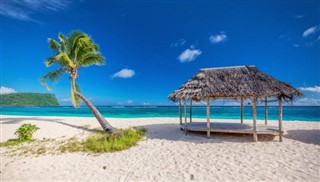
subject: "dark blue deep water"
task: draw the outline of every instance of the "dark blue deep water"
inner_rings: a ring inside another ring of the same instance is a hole
[[[103,106],[97,107],[104,117],[109,118],[135,118],[158,117],[179,117],[179,111],[177,106],[119,106]],[[1,115],[35,116],[61,116],[84,117],[93,117],[93,116],[88,108],[84,107],[76,109],[72,107],[66,107],[62,106],[60,107],[1,107]],[[320,107],[314,106],[302,107],[298,107],[288,106],[283,108],[283,120],[292,120],[311,121],[315,121],[320,122]],[[232,119],[240,119],[240,111],[239,107],[219,106],[211,107],[211,118]],[[206,107],[193,107],[193,118],[206,118]],[[278,108],[270,106],[268,109],[268,116],[270,120],[276,120],[278,117]],[[252,119],[252,107],[244,107],[244,119]],[[258,107],[257,109],[258,119],[264,119],[264,107]],[[189,116],[189,107],[187,113]]]

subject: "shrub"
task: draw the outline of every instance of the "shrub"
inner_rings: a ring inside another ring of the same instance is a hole
[[[106,133],[97,133],[93,135],[88,137],[83,143],[85,152],[86,151],[94,152],[96,153],[109,152],[119,151],[127,149],[135,145],[140,140],[141,140],[146,132],[146,128],[130,128],[128,129],[121,130],[120,128],[115,134],[110,135]]]
[[[18,128],[14,134],[18,136],[18,140],[21,141],[30,141],[32,137],[33,133],[34,133],[39,129],[41,129],[36,126],[37,125],[29,124],[24,124],[22,125]]]
[[[100,153],[107,152],[112,152],[124,150],[129,148],[137,144],[138,141],[142,139],[144,135],[147,131],[145,128],[131,128],[127,129],[121,129],[117,130],[117,132],[111,135],[100,130],[97,130],[83,141],[82,142],[75,140],[71,140],[61,146],[60,149],[61,152],[75,152],[79,151],[86,152]]]

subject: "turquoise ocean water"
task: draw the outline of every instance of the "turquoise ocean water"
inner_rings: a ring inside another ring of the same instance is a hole
[[[101,106],[97,107],[104,117],[109,118],[135,118],[158,117],[179,117],[179,111],[177,106]],[[60,116],[83,117],[93,117],[89,109],[85,107],[83,107],[76,109],[72,107],[66,107],[62,106],[60,107],[1,107],[1,115],[35,116]],[[290,120],[315,121],[320,122],[320,107],[313,106],[305,107],[295,107],[292,106],[288,107],[283,107],[283,120]],[[238,107],[221,106],[221,107],[215,106],[211,108],[211,118],[230,119],[240,119],[240,108]],[[206,107],[193,107],[193,118],[206,118]],[[269,107],[268,110],[269,113],[268,116],[270,120],[276,120],[278,117],[278,111],[277,107]],[[244,119],[252,119],[252,107],[244,107]],[[258,119],[264,119],[264,107],[257,107],[257,115]],[[186,114],[189,116],[189,107]]]

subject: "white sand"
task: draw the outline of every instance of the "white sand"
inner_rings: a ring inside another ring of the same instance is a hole
[[[117,127],[143,126],[149,129],[146,138],[136,146],[124,151],[112,153],[106,153],[96,156],[80,153],[71,153],[55,155],[27,156],[29,157],[10,156],[5,153],[6,149],[1,147],[1,181],[193,181],[315,181],[320,181],[320,123],[309,122],[284,121],[285,132],[284,137],[284,142],[278,142],[278,137],[259,137],[260,141],[256,143],[252,142],[252,135],[211,134],[211,138],[207,139],[205,134],[191,134],[186,135],[178,129],[178,118],[139,118],[137,119],[110,119],[111,124]],[[92,129],[99,126],[95,118],[30,117],[1,116],[1,142],[15,137],[13,133],[22,123],[33,123],[41,128],[33,136],[38,139],[47,138],[70,137],[83,135],[83,131],[87,132],[81,126],[89,123]],[[270,125],[276,125],[277,121],[270,121]],[[203,121],[196,118],[195,121]]]

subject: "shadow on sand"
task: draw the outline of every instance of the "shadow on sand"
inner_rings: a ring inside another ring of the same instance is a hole
[[[18,124],[25,121],[30,121],[32,120],[37,121],[52,122],[60,124],[74,128],[79,129],[85,131],[94,132],[98,130],[82,127],[84,126],[80,126],[67,123],[60,119],[51,119],[43,117],[30,117],[22,118],[24,117],[20,117],[18,118],[1,118],[1,124],[5,124],[3,125],[10,124]]]
[[[145,125],[141,126],[144,127],[148,129],[147,135],[147,138],[156,139],[161,139],[173,141],[180,141],[198,143],[220,143],[227,142],[244,143],[242,142],[248,143],[252,143],[253,141],[253,135],[247,134],[239,134],[215,133],[211,133],[210,138],[207,138],[206,132],[189,132],[185,136],[185,132],[181,130],[180,129],[178,124],[153,124],[151,125]],[[259,135],[258,140],[261,141],[274,141],[274,136],[270,135]],[[277,142],[276,139],[275,142]]]
[[[290,139],[305,143],[310,144],[320,145],[320,130],[312,129],[314,130],[288,130],[286,135],[284,135],[284,137]]]

